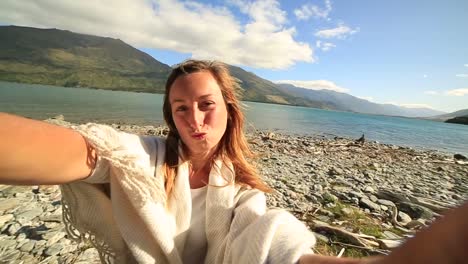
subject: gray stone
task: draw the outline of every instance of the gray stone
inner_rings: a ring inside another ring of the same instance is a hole
[[[415,219],[417,220],[413,220],[409,222],[405,225],[406,228],[411,229],[416,229],[422,227],[426,226],[425,225],[425,221],[422,219]]]
[[[403,241],[404,240],[395,240],[379,239],[378,241],[381,248],[384,249],[390,250],[395,248],[401,245]]]
[[[14,197],[17,193],[21,193],[30,191],[30,187],[28,186],[17,186],[11,185],[1,190],[0,193],[3,194],[4,197]]]
[[[369,197],[372,202],[377,203],[378,199],[375,195],[370,195]]]
[[[363,194],[364,193],[354,191],[350,191],[349,193],[348,191],[348,195],[352,197],[356,197],[360,199],[366,196]]]
[[[15,235],[17,232],[21,227],[21,225],[15,222],[13,223],[7,228],[7,232],[6,233],[11,236]]]
[[[6,215],[1,215],[0,218],[0,228],[1,228],[8,222],[14,219],[14,215],[12,214],[4,214]]]
[[[328,174],[333,176],[334,175],[339,175],[343,174],[343,170],[340,168],[336,167],[332,167],[331,169],[330,167]]]
[[[14,248],[12,249],[16,248],[17,242],[17,241],[10,239],[4,239],[6,240],[2,240],[0,244],[0,249],[5,249]]]
[[[3,212],[8,211],[16,207],[21,204],[21,199],[15,198],[10,198],[6,199],[0,200],[0,212]]]
[[[402,225],[406,225],[408,223],[412,221],[411,217],[407,214],[401,211],[398,212],[398,217],[397,217],[399,221]]]
[[[51,264],[59,264],[58,257],[54,255],[55,256],[50,256],[46,258],[42,261],[39,263],[43,264],[42,263],[46,264],[44,263]]]
[[[95,263],[97,264],[101,262],[96,262],[96,260],[99,260],[99,256],[97,250],[93,248],[88,248],[90,249],[87,249],[78,256],[77,261],[75,264],[84,264]]]
[[[366,208],[373,211],[380,211],[380,209],[381,209],[379,205],[373,202],[367,198],[363,198],[359,201],[359,205],[364,208]]]
[[[402,211],[406,213],[413,219],[423,218],[424,219],[432,219],[434,215],[432,211],[422,206],[416,204],[405,202],[403,202],[398,204],[398,208]]]
[[[297,197],[297,195],[294,191],[288,190],[286,191],[286,195],[293,199],[296,199]]]
[[[27,211],[24,212],[16,216],[16,220],[20,223],[23,224],[32,220],[42,214],[43,212],[42,208],[32,208],[31,210]]]
[[[63,255],[68,253],[75,252],[77,249],[77,245],[70,244],[72,245],[64,245],[61,251],[60,250],[60,255]]]
[[[49,256],[53,256],[58,255],[63,248],[64,247],[60,244],[55,244],[47,248],[44,252],[45,255]]]
[[[392,239],[394,240],[401,239],[401,237],[390,231],[386,230],[383,232],[383,236],[387,238],[388,239]]]
[[[46,246],[49,247],[56,243],[58,241],[62,238],[67,234],[61,231],[56,231],[54,232],[50,232],[43,235],[42,236],[43,239],[46,240],[47,240]]]
[[[17,241],[20,242],[26,239],[26,237],[27,237],[25,233],[20,233],[16,238]]]
[[[31,252],[33,249],[35,245],[36,241],[34,240],[30,240],[24,244],[20,247],[20,250],[24,252]]]
[[[12,249],[4,252],[0,255],[0,263],[13,263],[20,258],[21,254],[20,250]]]
[[[378,203],[382,205],[384,205],[388,207],[396,207],[395,203],[391,201],[382,199],[378,199],[377,202]]]
[[[314,188],[314,191],[319,193],[323,192],[323,188],[322,185],[318,184],[315,184],[313,190]]]
[[[370,186],[366,186],[363,190],[364,192],[371,193],[375,193],[375,190]]]

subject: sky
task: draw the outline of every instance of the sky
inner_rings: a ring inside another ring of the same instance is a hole
[[[345,93],[378,103],[389,103],[409,107],[426,107],[447,112],[468,108],[468,9],[468,0],[415,0],[411,1],[397,0],[387,1],[365,0],[206,0],[196,1],[162,0],[102,0],[98,1],[52,0],[19,1],[15,0],[1,0],[0,5],[0,24],[63,29],[81,33],[118,38],[147,53],[163,63],[173,65],[189,58],[220,60],[243,68],[273,82],[288,83],[311,89],[327,89]]]

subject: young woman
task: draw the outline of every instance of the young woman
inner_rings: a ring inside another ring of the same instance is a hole
[[[440,263],[429,261],[441,256],[449,263],[460,263],[466,255],[460,246],[467,243],[467,222],[456,220],[468,214],[466,208],[452,213],[430,232],[423,232],[420,240],[433,249],[428,259],[416,250],[423,244],[416,239],[386,258],[367,260],[340,259],[313,255],[311,250],[316,240],[303,224],[287,212],[280,210],[267,210],[264,193],[270,191],[247,159],[252,156],[243,133],[243,117],[237,97],[238,85],[222,63],[191,60],[176,66],[167,80],[163,110],[165,119],[170,131],[166,139],[122,133],[104,125],[88,124],[69,129],[6,114],[0,114],[0,184],[61,184],[64,221],[69,235],[74,238],[90,240],[98,250],[103,263],[355,263]],[[438,243],[427,242],[436,235],[442,241],[451,240],[455,246],[447,251]],[[454,226],[453,235],[459,228],[466,227],[455,239],[441,235],[450,226]],[[456,262],[448,262],[450,256]]]

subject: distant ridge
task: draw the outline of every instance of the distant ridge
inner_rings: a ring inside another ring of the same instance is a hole
[[[279,84],[282,90],[288,93],[298,95],[307,99],[313,98],[314,99],[332,106],[337,110],[354,112],[372,114],[397,116],[414,117],[424,117],[438,115],[444,113],[444,112],[426,108],[410,108],[402,107],[390,104],[379,104],[344,93],[337,92],[329,90],[315,90],[299,87],[289,84]]]
[[[468,116],[468,109],[463,109],[454,112],[440,115],[428,117],[428,119],[443,121],[453,118],[463,116]]]
[[[451,113],[435,116],[428,117],[427,119],[431,120],[447,122],[448,123],[452,123],[463,124],[468,125],[468,109],[463,109]]]

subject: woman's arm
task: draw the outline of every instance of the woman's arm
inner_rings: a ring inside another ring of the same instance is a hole
[[[96,154],[93,148],[87,144],[84,138],[77,132],[67,128],[61,127],[44,122],[25,118],[4,113],[0,113],[0,184],[30,185],[47,184],[61,184],[83,179],[87,177],[91,172],[95,165],[96,159]]]

